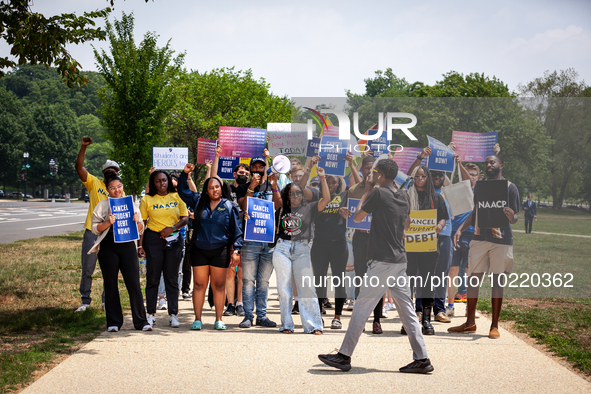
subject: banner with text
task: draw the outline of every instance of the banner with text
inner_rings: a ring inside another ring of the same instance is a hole
[[[427,167],[431,170],[452,172],[454,168],[454,158],[453,160],[454,151],[446,145],[434,138],[427,135],[430,149],[431,147],[432,153],[428,158],[428,162]]]
[[[260,129],[223,126],[219,128],[219,145],[223,148],[220,156],[229,157],[251,157],[262,156],[264,150],[266,146],[267,131],[264,129]]]
[[[188,162],[188,147],[153,147],[153,167],[159,170],[176,170],[183,169]]]
[[[250,241],[268,243],[274,243],[275,227],[275,214],[273,202],[256,198],[247,197],[247,211],[250,218],[246,221],[244,235],[244,241]]]
[[[233,174],[235,166],[239,164],[241,160],[239,157],[220,157],[219,159],[218,170],[217,174],[221,179],[226,180],[234,180]]]
[[[501,180],[481,180],[476,182],[474,191],[477,223],[478,227],[482,229],[497,228],[504,228],[509,227],[509,220],[504,212],[504,207],[509,207],[508,200],[508,181],[503,179]]]
[[[290,156],[305,156],[308,145],[307,130],[307,124],[299,123],[267,123],[267,132],[269,139],[268,148],[271,156],[276,156],[280,154]]]
[[[366,216],[363,221],[358,223],[354,222],[353,217],[355,213],[360,200],[361,199],[356,199],[348,198],[348,209],[354,214],[348,218],[347,217],[347,222],[346,227],[349,228],[369,231],[371,226],[372,215],[370,214]]]
[[[398,164],[399,170],[405,173],[408,173],[408,171],[418,155],[422,152],[422,148],[409,147],[405,147],[401,150],[397,149],[393,156],[393,160]],[[426,157],[421,161],[420,165],[427,165],[427,159]]]
[[[405,242],[405,250],[408,252],[422,252],[437,251],[437,236],[436,232],[437,218],[437,210],[432,210],[410,211],[410,227],[405,232],[406,237]]]
[[[347,144],[350,142],[346,140],[341,140],[337,137],[329,137],[323,136],[321,142],[321,147],[319,155],[321,159],[318,166],[324,169],[326,175],[345,176],[346,164],[345,160],[347,153]]]
[[[139,239],[139,235],[137,227],[137,223],[133,220],[134,210],[132,195],[120,198],[109,198],[109,202],[111,213],[115,216],[116,220],[113,225],[114,243],[120,243],[134,241]]]
[[[498,140],[498,132],[480,133],[476,133],[457,131],[452,131],[452,142],[454,142],[456,146],[455,152],[459,155],[462,161],[469,162],[485,162],[487,156],[494,154],[494,147]]]
[[[213,160],[215,156],[215,149],[217,145],[217,141],[209,139],[202,138],[198,138],[198,148],[197,163],[202,164],[206,164],[206,160]]]

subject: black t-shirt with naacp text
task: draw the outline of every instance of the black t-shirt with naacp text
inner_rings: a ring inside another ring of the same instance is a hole
[[[368,260],[375,260],[390,263],[407,263],[407,259],[405,251],[403,235],[407,217],[410,212],[410,200],[406,191],[397,189],[394,191],[389,188],[379,187],[375,187],[368,195],[361,209],[366,212],[372,214],[372,219],[371,223],[367,256]]]
[[[335,195],[330,202],[318,216],[314,222],[315,226],[314,235],[315,233],[315,241],[319,239],[323,241],[327,241],[346,240],[346,221],[339,213],[339,209],[346,200],[348,194],[348,190],[347,190]]]
[[[318,210],[318,202],[312,202],[296,208],[290,208],[286,210],[276,209],[276,215],[279,215],[281,210],[281,215],[279,218],[279,230],[278,234],[279,238],[290,241],[303,240],[307,240],[311,238],[311,225],[314,220],[320,213]]]

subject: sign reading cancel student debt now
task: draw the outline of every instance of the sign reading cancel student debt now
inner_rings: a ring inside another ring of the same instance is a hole
[[[356,199],[348,198],[348,209],[354,214],[347,218],[347,222],[346,227],[349,228],[369,231],[371,226],[372,215],[368,214],[361,222],[357,223],[352,219],[355,213],[360,200],[361,199]]]
[[[273,243],[275,230],[275,214],[273,202],[256,198],[247,197],[247,211],[250,218],[246,221],[244,235],[244,241],[250,241],[268,243]]]
[[[153,147],[153,167],[160,170],[176,170],[183,169],[188,162],[188,147]]]
[[[410,211],[410,227],[405,232],[406,237],[405,244],[405,250],[408,252],[422,252],[437,251],[437,236],[436,232],[437,218],[437,210],[432,210]]]
[[[427,136],[430,149],[431,147],[432,153],[428,158],[428,162],[427,167],[431,170],[443,171],[452,172],[454,168],[454,158],[453,160],[454,151],[450,148],[444,144],[433,137]]]
[[[345,160],[347,153],[347,144],[350,142],[346,140],[341,140],[337,137],[329,137],[323,136],[319,151],[319,155],[321,159],[318,166],[324,169],[326,175],[345,176],[346,164]]]
[[[132,195],[120,198],[109,198],[109,201],[111,213],[115,216],[116,220],[113,225],[114,239],[114,243],[120,243],[134,241],[139,239],[139,236],[136,222],[133,220],[134,210]]]

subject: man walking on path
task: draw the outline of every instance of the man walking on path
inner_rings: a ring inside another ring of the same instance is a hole
[[[85,230],[83,237],[81,260],[82,269],[80,287],[80,292],[82,303],[75,312],[81,312],[90,307],[91,301],[91,296],[92,276],[96,266],[97,258],[97,253],[87,254],[94,244],[97,238],[92,232],[92,218],[94,209],[99,202],[107,198],[108,196],[104,180],[100,180],[88,172],[84,167],[84,161],[86,149],[92,142],[92,138],[86,137],[82,139],[81,147],[76,160],[75,167],[80,179],[88,191],[90,200],[87,215],[84,226]],[[118,164],[108,159],[103,167],[103,175],[105,179],[109,177],[118,176],[120,169]],[[104,291],[102,297],[102,303],[104,309]]]
[[[485,171],[488,177],[487,179],[476,183],[474,191],[474,210],[455,233],[454,242],[456,247],[463,231],[471,225],[475,227],[475,234],[473,240],[470,244],[468,272],[468,289],[467,318],[466,323],[459,326],[449,328],[448,332],[476,332],[475,315],[480,284],[484,274],[488,272],[492,274],[491,284],[492,290],[492,319],[489,338],[494,339],[499,338],[498,322],[502,305],[504,287],[500,286],[500,274],[509,275],[513,270],[513,240],[511,226],[504,228],[480,229],[478,225],[478,185],[489,180],[503,180],[502,174],[503,164],[502,159],[495,155],[491,155],[486,158],[485,165]],[[515,224],[518,220],[518,214],[520,201],[518,189],[513,183],[509,182],[508,187],[508,206],[504,207],[503,211],[511,224]],[[478,279],[477,283],[472,281],[474,277]]]
[[[383,296],[387,285],[391,293],[402,323],[406,328],[413,353],[414,361],[398,370],[407,373],[428,373],[434,369],[427,357],[427,353],[420,325],[412,303],[409,279],[406,274],[407,262],[403,239],[404,229],[409,227],[410,200],[406,192],[397,188],[393,183],[398,171],[398,166],[393,160],[381,159],[373,170],[373,180],[379,187],[370,184],[360,201],[353,218],[355,222],[360,222],[371,213],[372,217],[368,247],[368,261],[367,280],[363,283],[351,317],[350,323],[338,354],[327,354],[318,356],[323,363],[344,371],[351,370],[351,357],[367,320],[379,299]]]
[[[536,204],[532,199],[532,194],[529,194],[527,200],[523,204],[525,224],[525,230],[526,234],[531,234],[532,228],[533,220],[537,218],[537,208]]]

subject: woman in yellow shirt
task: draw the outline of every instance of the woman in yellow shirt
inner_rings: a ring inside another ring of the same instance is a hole
[[[170,326],[175,328],[180,326],[177,316],[178,312],[178,272],[182,251],[182,237],[179,237],[179,230],[188,224],[187,207],[175,191],[170,175],[163,171],[154,171],[149,178],[149,190],[140,203],[140,211],[146,225],[146,229],[140,239],[138,253],[140,257],[146,256],[147,264],[146,305],[147,303],[148,322],[154,325],[160,275],[163,274],[168,302],[169,322]]]

